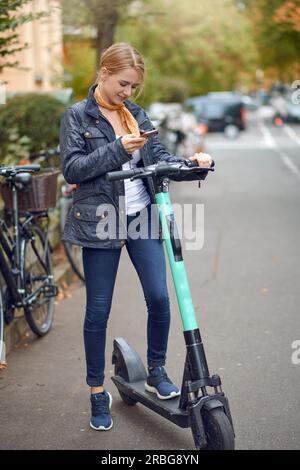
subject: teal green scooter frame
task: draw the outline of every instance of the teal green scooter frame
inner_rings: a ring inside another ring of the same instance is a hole
[[[175,218],[168,191],[166,190],[168,182],[164,181],[165,191],[156,193],[156,202],[158,207],[163,236],[166,246],[167,253],[175,288],[184,331],[194,330],[198,328],[188,280],[182,255],[181,246],[177,232]]]
[[[222,390],[220,377],[216,375],[210,376],[204,349],[194,309],[188,280],[183,259],[181,245],[177,230],[175,218],[169,194],[169,178],[173,178],[177,181],[185,178],[189,181],[194,178],[205,179],[209,170],[193,166],[190,161],[181,161],[181,163],[162,163],[132,170],[120,171],[107,173],[107,179],[111,181],[129,178],[152,178],[155,188],[156,199],[162,231],[171,270],[181,317],[186,348],[186,355],[180,396],[169,400],[159,400],[155,395],[145,391],[146,370],[139,356],[133,348],[122,338],[115,339],[112,360],[115,367],[115,374],[112,379],[117,388],[122,399],[127,405],[132,406],[138,402],[183,428],[191,428],[196,449],[212,449],[225,450],[234,449],[234,430],[228,400]]]

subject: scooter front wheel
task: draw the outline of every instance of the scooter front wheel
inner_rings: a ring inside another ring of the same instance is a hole
[[[207,442],[206,450],[234,450],[234,432],[230,421],[227,416],[224,412],[222,408],[217,408],[208,410],[203,409],[202,414],[203,423]]]

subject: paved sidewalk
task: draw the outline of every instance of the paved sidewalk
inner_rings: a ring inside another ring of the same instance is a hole
[[[85,384],[85,366],[82,335],[82,328],[85,300],[85,289],[81,282],[77,280],[67,291],[67,298],[60,300],[56,306],[55,322],[50,333],[41,339],[28,338],[7,356],[8,368],[0,373],[1,408],[0,413],[0,449],[109,449],[193,449],[193,440],[190,431],[177,428],[171,423],[164,421],[164,436],[160,436],[162,419],[141,406],[129,407],[123,404],[116,389],[109,378],[112,374],[111,355],[113,338],[117,336],[120,325],[119,316],[123,313],[126,285],[119,286],[114,304],[107,342],[107,376],[106,385],[113,396],[113,404],[112,413],[115,425],[110,432],[95,432],[89,428],[89,389]],[[137,311],[139,318],[136,323],[133,315],[127,315],[126,328],[136,337],[136,331],[145,331],[146,315],[141,292],[137,296]],[[134,343],[141,351],[145,350],[144,333]],[[125,254],[120,269],[122,278],[127,270],[128,258]],[[132,295],[132,301],[128,301],[128,310],[132,309],[135,301]],[[132,327],[135,322],[138,329]]]
[[[172,190],[174,194],[173,201],[197,201],[205,204],[205,241],[202,251],[183,250],[195,307],[211,375],[218,372],[221,376],[224,390],[229,399],[236,433],[236,449],[300,449],[300,416],[299,411],[300,365],[292,362],[292,342],[299,339],[299,244],[300,222],[296,215],[300,201],[299,184],[294,175],[284,170],[276,152],[271,149],[255,151],[221,150],[215,156],[218,170],[198,192],[195,185],[173,184]],[[43,449],[172,450],[195,449],[190,430],[181,429],[140,405],[129,407],[123,404],[110,378],[112,374],[111,357],[113,338],[121,336],[134,346],[145,362],[146,348],[146,310],[142,291],[134,269],[124,249],[120,262],[107,337],[106,387],[113,395],[112,413],[115,427],[109,432],[96,432],[89,428],[89,390],[85,383],[85,370],[82,334],[82,325],[85,301],[84,287],[77,281],[70,289],[70,297],[58,302],[53,330],[45,337],[22,346],[8,355],[8,369],[0,374],[0,449]],[[167,371],[171,378],[180,386],[185,353],[181,324],[169,270],[168,277],[172,316],[167,363]]]

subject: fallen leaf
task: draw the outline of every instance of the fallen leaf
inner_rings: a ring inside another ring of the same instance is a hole
[[[262,293],[260,294],[265,294],[269,292],[270,291],[266,288],[262,288],[260,292]]]

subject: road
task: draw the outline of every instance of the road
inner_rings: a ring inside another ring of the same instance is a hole
[[[208,176],[199,191],[196,183],[171,183],[172,202],[202,204],[204,209],[204,243],[201,249],[193,250],[184,242],[183,251],[210,371],[221,375],[224,390],[229,398],[235,427],[237,449],[300,449],[300,354],[293,347],[300,338],[299,300],[300,284],[300,139],[300,128],[294,125],[274,129],[268,122],[265,109],[252,118],[248,129],[236,141],[226,140],[222,134],[210,134],[207,139],[207,150],[215,159],[216,171]],[[88,390],[86,386],[81,326],[85,301],[84,287],[78,282],[70,288],[70,297],[58,302],[53,330],[44,339],[29,341],[8,355],[8,369],[0,374],[1,403],[0,420],[0,449],[194,449],[191,431],[180,429],[139,405],[130,408],[123,404],[109,377],[113,373],[110,361],[113,337],[124,336],[145,359],[146,314],[143,297],[136,274],[124,249],[118,275],[107,340],[107,388],[113,395],[114,429],[105,433],[94,432],[88,427],[89,409]],[[173,316],[170,336],[167,369],[171,378],[180,385],[185,353],[180,320],[169,272],[168,279]],[[200,217],[195,223],[200,234],[203,227]]]

